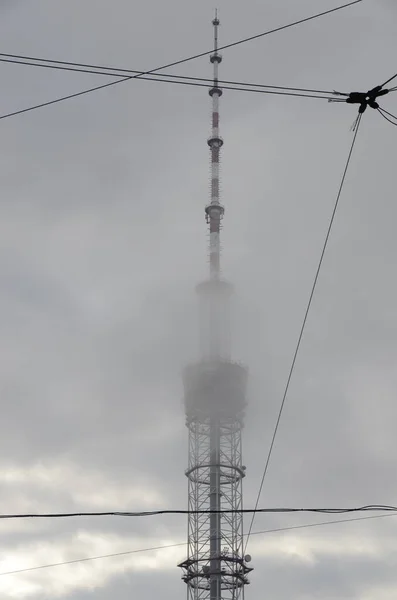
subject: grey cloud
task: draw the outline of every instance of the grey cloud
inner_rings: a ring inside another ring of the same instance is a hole
[[[208,186],[207,140],[209,107],[206,91],[146,82],[130,82],[106,91],[2,121],[0,249],[1,388],[2,414],[0,445],[3,466],[29,467],[38,463],[79,465],[95,489],[97,470],[122,507],[126,486],[156,490],[172,507],[185,507],[186,436],[182,403],[181,367],[196,356],[196,310],[193,285],[205,276],[206,241],[203,212]],[[366,115],[341,203],[280,428],[261,505],[331,505],[394,501],[396,490],[393,479],[396,448],[393,424],[395,420],[396,287],[394,283],[394,129],[372,112]],[[222,192],[226,207],[224,235],[224,273],[237,287],[233,355],[250,366],[250,402],[245,433],[246,507],[254,501],[316,263],[349,146],[354,107],[230,92],[222,97],[221,127],[225,141],[222,169]],[[56,4],[43,0],[35,5],[15,3],[0,22],[3,51],[146,69],[210,47],[213,4],[159,3],[101,2]],[[317,22],[224,52],[222,78],[347,91],[372,85],[396,71],[394,60],[396,7],[382,0],[376,10],[369,2]],[[363,598],[369,589],[377,600],[382,586],[394,587],[392,563],[358,555],[341,559],[319,553],[317,565],[309,568],[298,561],[257,556],[248,597],[301,598]],[[102,537],[135,533],[138,537],[185,539],[184,519],[162,521],[51,523],[20,531],[4,531],[6,552],[26,541],[66,543],[77,527]],[[96,85],[96,77],[3,65],[2,113]],[[234,2],[221,4],[222,42],[240,38],[320,10],[316,1],[264,4],[253,0],[243,7]],[[176,570],[118,574],[94,597],[124,599],[133,592],[152,598],[161,588],[164,599],[185,593]],[[29,480],[13,485],[1,481],[3,506],[19,509],[28,498],[38,508],[78,507],[73,493]],[[395,531],[377,523],[353,526],[358,540],[392,539]],[[173,69],[174,73],[210,75],[206,58]],[[303,522],[303,518],[257,517],[256,529]],[[72,591],[67,600],[86,600],[94,592]],[[341,547],[349,534],[345,525],[337,530]],[[67,474],[77,493],[83,485]],[[383,101],[393,113],[393,97]],[[326,540],[330,534],[322,530],[317,535]],[[46,573],[40,579],[45,590]]]

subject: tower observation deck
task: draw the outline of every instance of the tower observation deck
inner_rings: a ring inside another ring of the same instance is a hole
[[[243,506],[242,483],[246,470],[242,462],[241,438],[246,400],[247,371],[245,367],[231,360],[229,304],[233,289],[231,284],[222,279],[220,264],[220,230],[225,208],[220,204],[219,181],[219,159],[223,142],[219,132],[219,100],[223,92],[218,84],[218,68],[222,58],[218,51],[218,29],[220,24],[217,14],[212,22],[214,29],[214,51],[210,57],[214,72],[213,85],[209,92],[212,99],[212,132],[208,142],[211,158],[211,199],[205,210],[206,221],[209,227],[210,243],[209,251],[210,265],[209,278],[197,286],[200,305],[200,333],[201,359],[198,363],[187,366],[183,374],[186,420],[189,438],[188,466],[186,473],[188,480],[188,558],[178,565],[183,571],[182,578],[187,585],[188,600],[238,600],[243,597],[244,586],[249,583],[248,574],[252,569],[249,565],[250,557],[243,556]]]

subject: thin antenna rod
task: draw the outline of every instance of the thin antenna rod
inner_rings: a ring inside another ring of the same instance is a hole
[[[210,271],[208,279],[200,283],[197,288],[200,298],[201,320],[200,333],[202,356],[198,362],[187,367],[184,372],[186,423],[189,429],[188,492],[190,514],[188,522],[188,558],[179,565],[183,570],[183,580],[188,584],[188,600],[244,600],[244,587],[249,581],[247,576],[252,570],[243,554],[243,524],[242,479],[246,476],[242,460],[241,437],[244,416],[247,369],[230,360],[230,333],[229,302],[233,287],[221,278],[220,257],[220,232],[224,209],[220,202],[219,177],[220,151],[223,144],[219,130],[219,100],[223,90],[219,87],[218,70],[222,58],[219,52],[218,33],[220,23],[217,11],[212,21],[214,43],[210,61],[213,66],[213,85],[209,92],[212,102],[211,135],[209,139],[211,174],[211,197],[205,209],[206,219],[209,226],[210,248]],[[229,507],[234,511],[231,519],[225,517],[221,512]]]
[[[209,94],[212,98],[212,132],[208,142],[211,154],[211,198],[210,203],[206,208],[206,216],[210,231],[210,273],[211,279],[219,280],[220,276],[220,223],[224,213],[224,209],[220,202],[219,177],[220,150],[223,144],[219,131],[219,99],[222,95],[222,91],[218,84],[218,71],[222,58],[218,51],[218,30],[220,23],[216,11],[214,20],[212,22],[214,29],[214,52],[210,55],[210,60],[213,65],[213,87],[209,90]]]

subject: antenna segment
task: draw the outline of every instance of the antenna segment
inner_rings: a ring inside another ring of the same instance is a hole
[[[218,30],[220,23],[216,15],[213,21],[214,33],[214,53],[210,55],[210,60],[213,65],[213,87],[208,91],[212,99],[212,134],[208,141],[211,153],[211,201],[206,207],[206,215],[210,228],[210,271],[212,279],[219,279],[220,275],[220,223],[224,213],[224,207],[220,204],[219,181],[219,174],[220,152],[223,142],[219,132],[219,100],[222,94],[222,90],[218,84],[218,71],[222,58],[218,51]]]
[[[188,479],[188,506],[191,513],[188,518],[188,558],[180,564],[188,591],[188,600],[239,600],[243,597],[244,587],[249,583],[247,575],[253,569],[248,566],[251,557],[243,557],[243,545],[242,480],[245,476],[245,468],[242,464],[241,433],[243,426],[247,373],[245,367],[231,361],[229,305],[233,287],[221,277],[220,254],[220,230],[225,208],[220,203],[219,171],[220,153],[223,143],[219,129],[219,100],[222,94],[218,81],[218,71],[222,58],[218,51],[218,34],[220,22],[216,13],[212,22],[214,33],[214,50],[210,57],[213,68],[213,86],[209,91],[212,101],[212,130],[208,142],[211,160],[211,198],[205,209],[206,221],[209,227],[209,257],[210,267],[209,278],[197,286],[201,311],[200,329],[201,361],[185,368],[184,377],[186,422],[189,432],[188,468],[185,473]],[[220,514],[221,510],[233,510],[231,514]]]

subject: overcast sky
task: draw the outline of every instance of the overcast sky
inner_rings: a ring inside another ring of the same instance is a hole
[[[206,89],[133,81],[0,122],[0,332],[0,512],[177,508],[186,507],[187,432],[184,423],[180,372],[184,364],[198,355],[195,284],[207,275],[207,242],[203,208],[208,200],[210,102]],[[397,131],[374,111],[365,113],[287,401],[260,506],[351,506],[372,503],[397,503],[397,370],[397,323],[395,163]],[[222,199],[226,208],[223,238],[223,274],[236,285],[233,357],[250,366],[249,407],[244,435],[245,507],[253,505],[314,274],[351,141],[356,107],[324,101],[230,92],[222,96],[221,129],[225,142],[222,159]],[[187,533],[185,517],[144,519],[96,519],[61,522],[6,522],[0,526],[0,597],[5,599],[126,600],[134,597],[172,599],[186,597],[176,564],[186,555],[184,546],[13,575],[1,573],[33,566],[184,541]],[[211,48],[214,1],[158,0],[0,0],[0,52],[147,70]],[[346,91],[372,88],[396,72],[396,0],[365,0],[360,4],[306,24],[224,51],[220,78],[269,84]],[[249,548],[255,566],[246,600],[395,600],[397,585],[397,517],[253,536]],[[222,45],[336,6],[336,0],[219,0]],[[101,76],[52,71],[2,63],[0,109],[1,115],[106,82]],[[317,522],[314,516],[259,516],[254,531]],[[212,71],[207,57],[173,68],[172,73],[208,77]],[[384,108],[397,113],[397,94],[381,99]]]

